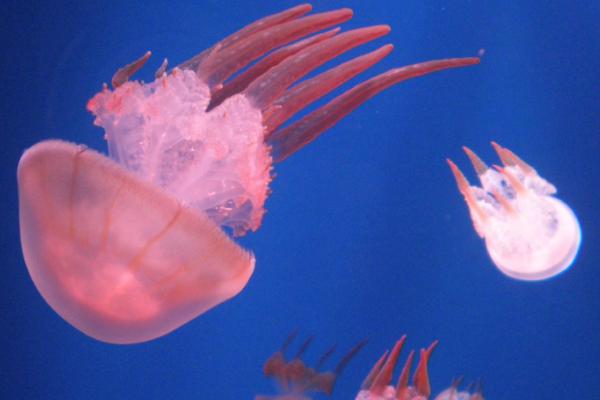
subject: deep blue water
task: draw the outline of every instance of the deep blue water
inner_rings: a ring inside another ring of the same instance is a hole
[[[297,4],[293,1],[246,1],[19,2],[10,0],[2,6],[1,161],[2,257],[0,399],[250,399],[257,393],[274,393],[273,384],[262,377],[262,364],[294,328],[317,337],[305,360],[312,362],[334,342],[343,350],[366,336],[371,340],[340,377],[333,399],[352,399],[370,366],[403,332],[409,334],[408,347],[418,348],[440,339],[429,369],[435,394],[447,386],[454,376],[464,375],[467,381],[481,377],[488,399],[596,399],[600,394],[600,270],[600,156],[600,2],[592,1],[505,2],[501,1],[313,1],[316,12],[345,6],[353,8],[356,16],[344,28],[386,23],[394,27],[390,35],[349,54],[353,56],[389,41],[397,46],[392,54],[353,83],[393,67],[436,58],[476,55],[480,48],[486,49],[481,66],[444,72],[403,83],[372,99],[304,150],[279,166],[263,227],[240,242],[257,256],[256,272],[245,290],[238,296],[163,338],[139,345],[117,346],[96,342],[71,327],[46,305],[29,278],[19,247],[16,168],[22,150],[45,138],[62,138],[105,151],[101,130],[94,127],[84,104],[118,68],[150,49],[156,54],[141,77],[148,80],[164,55],[177,64],[255,19]],[[535,283],[515,281],[502,275],[489,260],[482,241],[475,235],[465,206],[444,160],[449,156],[466,169],[467,163],[460,146],[467,145],[488,161],[496,161],[489,140],[494,140],[518,153],[559,189],[559,197],[572,206],[580,219],[584,240],[578,259],[569,271],[551,280]]]

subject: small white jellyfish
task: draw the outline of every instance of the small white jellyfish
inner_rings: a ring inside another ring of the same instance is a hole
[[[538,175],[534,168],[523,161],[510,150],[492,142],[492,144],[504,166],[495,165],[491,169],[469,148],[463,147],[479,177],[481,187],[471,186],[460,170],[451,160],[447,160],[453,173],[460,191],[465,199],[476,231],[485,241],[488,252],[495,265],[506,275],[521,280],[542,280],[555,276],[568,268],[573,262],[577,254],[581,241],[581,230],[574,212],[562,201],[552,196],[557,191],[553,185]]]

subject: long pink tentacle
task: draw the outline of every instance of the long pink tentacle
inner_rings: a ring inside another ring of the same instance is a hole
[[[272,68],[250,84],[244,92],[257,108],[263,110],[284,93],[288,87],[314,69],[343,53],[355,47],[387,34],[390,30],[389,26],[382,25],[352,30],[339,34],[327,40],[309,47]]]
[[[300,17],[311,11],[313,7],[309,4],[302,4],[275,14],[260,19],[252,23],[223,39],[213,46],[205,50],[191,59],[179,65],[179,68],[196,70],[203,59],[216,49],[224,49],[232,45],[237,43],[255,33]]]
[[[211,97],[211,102],[207,109],[207,111],[219,105],[226,99],[246,89],[250,83],[265,73],[270,69],[289,57],[314,44],[318,43],[336,35],[340,29],[339,27],[322,33],[314,35],[276,50],[269,54],[252,66],[247,69],[224,84],[222,88],[215,91]]]
[[[316,14],[293,20],[259,31],[224,48],[216,48],[197,65],[196,72],[199,77],[213,88],[219,88],[224,81],[239,70],[266,53],[276,48],[318,31],[346,21],[354,15],[350,9],[341,9],[333,11]]]
[[[263,112],[263,122],[266,131],[265,135],[268,140],[271,133],[292,116],[305,107],[320,98],[378,62],[390,53],[393,49],[393,45],[387,44],[369,53],[353,59],[320,74],[312,78],[299,83],[287,91],[266,108]]]
[[[275,132],[268,138],[268,142],[273,148],[274,161],[281,162],[307,144],[313,141],[323,132],[334,125],[341,119],[367,100],[390,86],[405,80],[441,70],[479,64],[479,58],[458,58],[430,61],[394,69],[367,80],[344,93],[322,107],[289,126]]]

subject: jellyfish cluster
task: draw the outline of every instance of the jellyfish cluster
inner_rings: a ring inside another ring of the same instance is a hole
[[[280,349],[267,359],[263,368],[265,376],[276,381],[281,392],[277,395],[257,395],[254,400],[310,400],[309,393],[323,393],[331,397],[337,380],[345,367],[366,344],[366,340],[359,342],[342,357],[333,370],[323,370],[324,366],[335,350],[335,346],[328,349],[318,360],[314,367],[309,366],[301,359],[313,340],[312,336],[303,342],[294,356],[287,360],[285,354],[297,334],[297,330],[289,336]],[[354,400],[429,400],[431,393],[428,365],[431,356],[438,342],[434,341],[429,347],[420,350],[419,359],[410,379],[412,363],[415,357],[415,350],[410,352],[401,370],[396,384],[392,385],[394,370],[398,364],[399,356],[407,338],[405,334],[396,342],[391,351],[387,351],[377,360],[364,380]],[[453,380],[452,385],[437,395],[433,400],[484,400],[480,381],[474,385],[474,389],[468,388],[464,390],[458,390],[463,377]]]
[[[235,238],[261,227],[275,164],[290,157],[371,97],[399,82],[442,70],[479,64],[479,57],[439,59],[396,68],[359,83],[321,107],[284,126],[298,112],[383,59],[394,49],[390,43],[308,78],[304,77],[325,63],[358,46],[386,35],[391,30],[386,24],[344,31],[337,26],[353,17],[350,8],[312,14],[307,3],[258,20],[171,69],[165,58],[151,83],[131,79],[149,61],[150,51],[118,71],[86,105],[95,118],[94,124],[104,129],[108,147],[108,156],[81,145],[58,140],[45,140],[24,151],[18,166],[20,232],[23,255],[32,280],[47,303],[73,327],[100,341],[122,344],[143,342],[163,336],[241,292],[254,272],[255,256],[235,242]],[[493,144],[504,166],[489,167],[468,148],[464,148],[481,180],[481,187],[471,186],[455,164],[448,161],[467,204],[477,233],[484,239],[491,258],[501,271],[516,279],[537,280],[555,276],[573,263],[582,237],[575,213],[553,195],[557,190],[510,150]],[[405,338],[379,360],[356,399],[427,399],[430,395],[427,364],[435,343],[423,352],[411,384],[408,380],[412,352],[395,388],[390,386],[391,374]],[[288,363],[280,350],[264,367],[289,392],[287,399],[300,399],[307,390],[331,393],[337,376],[362,344],[357,345],[329,375],[303,365],[298,356]],[[482,399],[480,393],[459,392],[457,383],[435,399]]]

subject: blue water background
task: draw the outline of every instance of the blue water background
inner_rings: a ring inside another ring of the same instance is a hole
[[[15,169],[22,150],[43,139],[61,138],[105,151],[101,129],[95,128],[84,104],[118,68],[151,49],[156,54],[140,77],[149,80],[165,55],[176,65],[253,20],[294,5],[295,1],[225,1],[31,2],[10,0],[3,2],[0,27],[2,31],[1,138],[2,227],[0,238],[2,261],[0,379],[0,399],[251,399],[258,393],[275,393],[273,383],[262,377],[261,365],[295,327],[316,338],[305,359],[313,363],[332,343],[339,343],[338,355],[366,336],[370,342],[341,375],[333,399],[352,399],[372,363],[402,334],[409,334],[408,347],[418,348],[440,339],[429,369],[435,394],[448,385],[454,376],[483,380],[487,399],[597,399],[600,394],[600,155],[600,2],[596,1],[313,1],[317,12],[345,6],[355,9],[355,17],[344,29],[386,22],[394,28],[388,37],[349,53],[352,57],[389,41],[397,47],[392,54],[353,83],[396,66],[437,58],[477,55],[478,49],[486,49],[481,66],[447,71],[401,84],[372,99],[308,147],[278,167],[262,229],[240,241],[257,256],[256,272],[242,294],[161,339],[139,345],[117,346],[97,342],[76,331],[47,306],[32,284],[20,253]],[[572,206],[580,219],[584,241],[578,259],[570,270],[551,280],[533,284],[504,277],[490,262],[482,242],[476,235],[444,159],[451,156],[475,180],[460,146],[468,145],[487,161],[496,162],[489,140],[494,140],[518,153],[559,189],[559,197]]]

